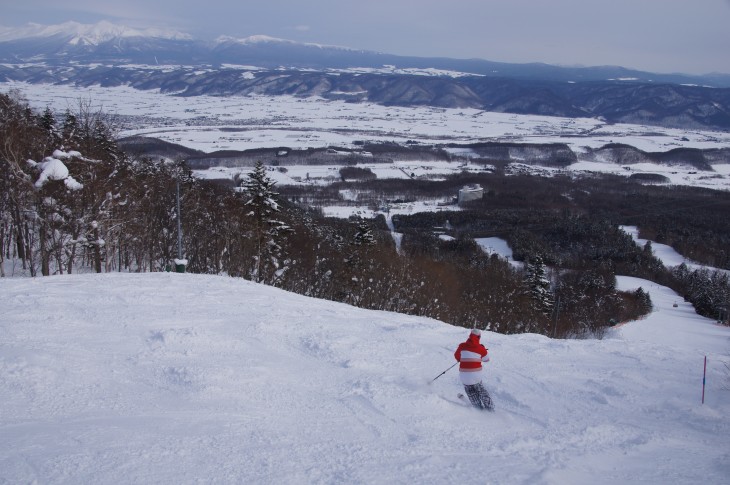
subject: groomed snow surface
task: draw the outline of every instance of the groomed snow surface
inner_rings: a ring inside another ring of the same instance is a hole
[[[725,366],[730,348],[730,330],[701,317],[671,291],[645,281],[620,277],[621,288],[645,287],[657,308],[648,318],[618,327],[604,340],[554,340],[534,334],[508,336],[484,332],[483,340],[492,355],[484,380],[497,406],[494,414],[473,410],[455,397],[462,389],[454,368],[430,385],[429,381],[453,364],[453,351],[468,331],[426,318],[357,309],[342,304],[308,298],[235,278],[169,273],[54,276],[40,279],[0,279],[0,483],[99,483],[446,484],[601,484],[634,483],[667,484],[729,483],[730,471],[730,394]],[[701,405],[703,358],[708,355],[706,403]]]

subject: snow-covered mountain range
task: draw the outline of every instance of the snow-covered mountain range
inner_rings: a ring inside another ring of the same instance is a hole
[[[0,81],[112,86],[127,85],[139,89],[155,89],[187,96],[206,94],[225,96],[260,94],[343,99],[353,102],[369,101],[386,105],[473,108],[499,112],[575,117],[601,117],[611,122],[642,123],[683,128],[730,129],[730,76],[661,75],[614,67],[569,68],[540,64],[508,64],[476,59],[419,58],[308,43],[301,43],[259,35],[241,39],[222,36],[211,42],[173,31],[129,29],[106,22],[94,25],[68,23],[57,26],[32,25],[21,29],[0,29]]]
[[[151,28],[143,29],[136,29],[118,25],[106,21],[102,21],[96,24],[83,24],[71,21],[62,24],[52,25],[46,25],[31,23],[23,27],[15,28],[0,27],[0,42],[34,39],[55,38],[59,41],[64,41],[71,45],[97,45],[120,38],[131,37],[141,37],[183,40],[192,40],[190,35],[175,31]]]
[[[188,47],[195,46],[189,53],[177,52],[177,58],[168,58],[158,55],[158,62],[189,64],[231,62],[247,63],[250,59],[266,62],[263,66],[354,67],[381,67],[388,64],[416,68],[432,68],[495,77],[570,81],[607,80],[669,82],[730,87],[730,76],[715,74],[700,76],[655,74],[613,66],[587,67],[562,67],[538,63],[514,64],[475,59],[425,58],[390,55],[385,53],[312,43],[303,43],[261,35],[239,38],[222,35],[213,41],[206,41],[178,31],[152,28],[136,29],[103,21],[96,24],[69,22],[57,25],[30,24],[18,28],[0,27],[0,60],[31,60],[13,52],[31,47],[37,49],[42,42],[46,49],[38,52],[34,60],[59,61],[70,60],[53,56],[53,52],[64,52],[76,61],[105,60],[145,64],[150,62],[149,53],[143,47],[153,48],[160,40],[179,42]],[[68,46],[86,46],[87,50],[75,52],[67,51]],[[135,49],[125,49],[124,41],[134,40]],[[206,51],[206,60],[195,57],[198,51]],[[107,44],[117,45],[116,50],[109,49]]]

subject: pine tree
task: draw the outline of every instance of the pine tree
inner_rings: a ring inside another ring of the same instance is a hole
[[[61,131],[61,136],[64,149],[77,149],[79,146],[79,135],[78,131],[79,129],[77,117],[68,110],[67,110],[64,116],[64,120]]]
[[[255,249],[254,262],[250,272],[251,279],[258,282],[268,282],[273,283],[281,277],[287,268],[281,266],[282,250],[279,239],[290,229],[285,223],[277,219],[276,215],[281,211],[277,200],[278,194],[273,189],[275,182],[267,175],[266,170],[262,162],[258,161],[253,170],[241,184],[246,199],[245,206],[251,209],[248,214],[252,219],[253,225],[252,235]]]
[[[640,286],[634,293],[637,298],[639,302],[640,310],[643,314],[647,314],[651,312],[653,308],[653,304],[651,300],[650,295]]]
[[[57,127],[56,123],[55,116],[50,107],[46,107],[42,115],[39,116],[38,121],[40,127],[44,129],[48,134],[56,140],[60,138],[60,134]]]
[[[534,256],[526,265],[525,281],[526,291],[533,302],[534,309],[544,315],[550,315],[554,302],[546,267],[541,256]]]
[[[348,255],[344,260],[345,264],[342,285],[342,289],[344,292],[344,301],[359,307],[370,290],[370,271],[371,249],[375,244],[376,241],[369,223],[363,219],[359,218],[354,223],[356,230],[355,234],[351,242],[351,249]]]
[[[654,255],[651,241],[647,241],[644,246],[643,249],[644,254],[648,256],[649,257],[653,257]]]
[[[101,120],[98,119],[94,122],[90,136],[91,141],[96,149],[95,153],[89,154],[96,158],[98,158],[113,162],[119,161],[123,156],[117,145],[112,132],[108,124]]]
[[[354,237],[353,245],[358,246],[371,245],[375,243],[375,240],[372,231],[369,224],[363,219],[359,219],[356,223],[357,231]]]

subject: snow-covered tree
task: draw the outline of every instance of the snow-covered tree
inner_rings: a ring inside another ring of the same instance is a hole
[[[654,253],[653,252],[653,248],[651,242],[652,241],[647,241],[644,246],[643,249],[644,254],[648,256],[649,257],[653,257]]]
[[[651,300],[650,295],[640,286],[634,293],[638,300],[640,306],[640,310],[645,314],[647,314],[651,312],[653,308],[653,304]]]
[[[357,231],[354,237],[353,245],[358,246],[363,246],[372,245],[376,242],[371,228],[369,224],[363,219],[359,219],[356,223]]]
[[[353,222],[355,229],[355,233],[351,241],[348,253],[344,260],[343,273],[339,276],[342,283],[341,291],[345,293],[345,301],[359,307],[372,290],[371,279],[372,267],[372,248],[376,242],[370,224],[360,217]]]
[[[77,147],[79,143],[79,135],[78,131],[79,129],[77,116],[69,110],[67,110],[64,115],[63,123],[61,129],[61,139],[63,148],[71,146]]]
[[[273,283],[280,279],[283,275],[287,268],[282,262],[283,257],[280,239],[290,227],[276,216],[280,213],[280,206],[277,200],[278,194],[274,190],[275,181],[269,177],[262,162],[258,161],[253,169],[243,181],[241,185],[246,200],[245,205],[249,210],[248,214],[252,220],[253,226],[251,233],[254,244],[254,261],[249,274],[253,281]]]
[[[554,301],[549,276],[548,278],[547,268],[540,256],[535,256],[527,262],[525,270],[525,283],[526,291],[530,297],[533,303],[533,308],[544,315],[549,315],[553,309]]]

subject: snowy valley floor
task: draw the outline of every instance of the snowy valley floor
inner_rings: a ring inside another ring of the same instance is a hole
[[[453,364],[453,351],[468,331],[429,319],[357,309],[340,304],[307,298],[238,279],[202,275],[160,273],[84,275],[0,281],[0,483],[139,483],[438,484],[442,483],[553,484],[721,484],[730,478],[730,382],[723,362],[730,360],[730,330],[696,315],[692,308],[669,290],[645,281],[619,278],[622,288],[645,287],[657,308],[648,318],[619,327],[603,340],[563,341],[535,335],[506,336],[485,332],[483,339],[491,354],[485,381],[498,409],[492,414],[473,410],[455,398],[461,390],[455,368],[429,386],[429,381]],[[703,357],[708,356],[706,403],[701,405]]]

